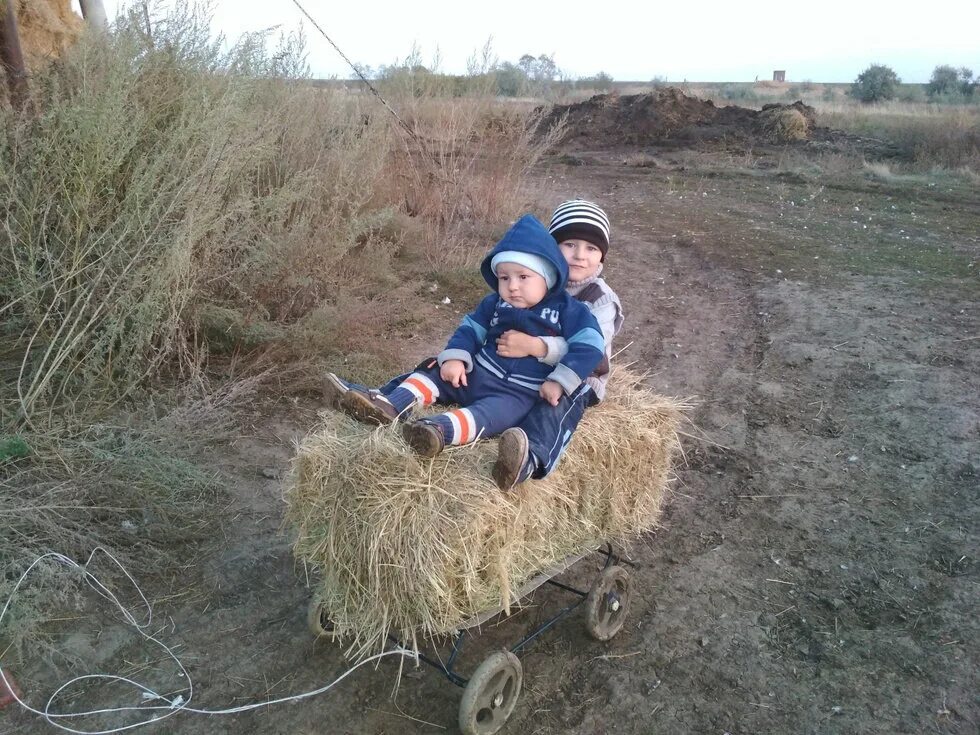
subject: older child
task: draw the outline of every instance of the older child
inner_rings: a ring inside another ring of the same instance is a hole
[[[505,431],[500,438],[493,476],[501,490],[509,490],[528,478],[539,479],[550,473],[558,463],[587,407],[594,405],[604,398],[613,338],[622,326],[624,317],[619,298],[600,276],[609,246],[610,225],[607,215],[597,204],[584,200],[571,200],[559,205],[553,214],[549,228],[569,266],[568,293],[588,306],[598,321],[604,340],[604,356],[598,367],[575,392],[560,396],[557,401],[539,402],[518,426]],[[514,358],[530,355],[550,364],[560,360],[567,346],[560,337],[539,337],[512,331],[504,333],[498,341],[498,351],[502,356]]]
[[[447,445],[457,445],[496,435],[518,424],[541,398],[556,406],[563,396],[577,395],[584,381],[603,361],[604,339],[588,307],[564,291],[570,270],[551,233],[530,214],[518,220],[484,260],[480,270],[494,292],[483,299],[475,311],[467,315],[433,365],[418,368],[395,387],[387,387],[383,392],[367,391],[330,374],[326,385],[339,395],[338,407],[356,418],[374,423],[390,423],[417,405],[458,404],[463,408],[405,423],[402,433],[415,451],[424,456],[435,456]],[[519,356],[499,352],[500,339],[506,332],[517,332],[530,337],[561,337],[563,342],[554,348],[551,361],[540,360],[528,354]]]

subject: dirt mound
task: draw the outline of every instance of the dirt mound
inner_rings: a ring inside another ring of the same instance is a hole
[[[798,101],[790,105],[769,104],[760,111],[734,106],[716,107],[712,101],[689,96],[676,88],[665,88],[649,94],[620,96],[616,94],[597,95],[581,103],[555,106],[542,123],[547,126],[567,116],[567,125],[563,142],[577,147],[600,148],[637,145],[690,144],[704,142],[782,143],[810,139],[817,130],[814,109]]]

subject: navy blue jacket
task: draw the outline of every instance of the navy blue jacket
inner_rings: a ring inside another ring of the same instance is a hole
[[[604,357],[604,340],[597,322],[588,307],[568,294],[565,289],[568,278],[567,264],[551,234],[533,215],[525,215],[516,222],[482,262],[481,273],[494,292],[484,298],[473,312],[467,314],[438,358],[440,365],[447,360],[456,359],[463,361],[469,373],[475,364],[513,385],[536,393],[546,379],[559,383],[567,394],[573,393],[585,378],[590,375]],[[522,251],[543,257],[554,265],[559,276],[542,301],[530,308],[515,308],[497,294],[498,281],[490,266],[493,257],[501,251]],[[505,332],[512,329],[534,336],[562,336],[568,344],[568,352],[554,368],[533,357],[503,358],[496,351],[496,339]]]

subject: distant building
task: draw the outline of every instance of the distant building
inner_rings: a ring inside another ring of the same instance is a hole
[[[775,70],[773,73],[773,82],[785,82],[785,74],[786,74],[785,70]]]

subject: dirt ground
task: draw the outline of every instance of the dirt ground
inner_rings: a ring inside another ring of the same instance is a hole
[[[636,546],[630,621],[617,638],[606,644],[588,638],[578,610],[544,635],[524,655],[525,688],[506,733],[976,733],[980,724],[978,665],[978,469],[980,465],[980,200],[975,182],[939,175],[879,179],[831,156],[762,149],[733,158],[729,153],[644,150],[579,151],[573,160],[555,158],[536,170],[533,195],[546,207],[572,195],[593,198],[608,208],[614,228],[607,275],[628,311],[618,358],[650,371],[649,384],[668,394],[698,397],[678,481],[662,527]],[[157,628],[192,672],[198,707],[228,707],[317,688],[348,668],[337,646],[311,640],[306,628],[307,578],[281,531],[280,473],[318,408],[308,395],[261,407],[218,468],[234,477],[232,505],[213,548],[171,583],[172,594],[156,601]],[[181,714],[158,726],[160,733],[454,733],[460,691],[429,669],[407,669],[392,700],[398,662],[363,668],[324,696],[238,715],[214,717]],[[184,685],[158,652],[122,635],[107,613],[88,633],[76,632],[73,651],[92,655],[71,670],[116,669],[173,691]],[[461,668],[466,672],[565,598],[545,590],[524,611],[471,642]],[[36,718],[7,711],[0,715],[0,730],[13,734],[54,731]],[[598,562],[589,558],[565,576],[586,585]],[[435,346],[418,340],[410,345],[405,364]]]

